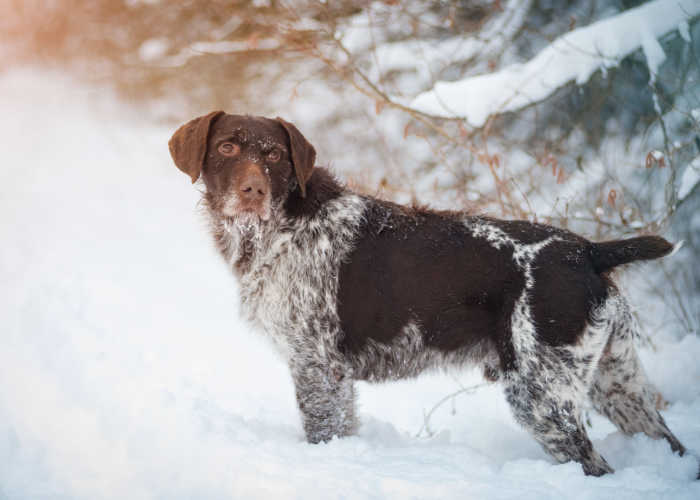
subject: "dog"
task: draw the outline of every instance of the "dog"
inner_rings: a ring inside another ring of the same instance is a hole
[[[614,471],[589,440],[580,414],[587,398],[627,436],[638,432],[668,441],[672,450],[682,455],[686,451],[656,409],[657,394],[646,378],[633,344],[639,331],[627,303],[609,275],[618,265],[665,256],[675,248],[662,237],[648,236],[596,243],[560,228],[524,221],[508,221],[480,215],[404,206],[353,192],[336,181],[326,168],[315,167],[316,150],[294,125],[282,119],[235,115],[215,111],[180,126],[168,143],[175,165],[194,181],[204,180],[203,201],[217,248],[240,283],[241,312],[254,327],[269,337],[288,362],[307,440],[316,443],[353,434],[358,427],[353,381],[383,381],[414,377],[429,368],[481,364],[488,379],[500,379],[515,419],[559,462],[578,461],[587,475],[599,476]]]

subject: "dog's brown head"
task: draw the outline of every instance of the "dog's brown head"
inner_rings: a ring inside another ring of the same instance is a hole
[[[298,191],[301,197],[306,197],[306,185],[312,173],[316,155],[315,150],[294,125],[280,118],[274,120],[262,117],[230,115],[219,110],[194,119],[180,127],[169,141],[170,152],[177,167],[189,175],[194,183],[201,175],[206,187],[206,197],[211,209],[227,217],[237,217],[243,215],[255,215],[261,220],[269,220],[273,207],[285,202],[290,193]]]

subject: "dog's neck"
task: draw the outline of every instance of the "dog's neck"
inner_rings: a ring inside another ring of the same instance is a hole
[[[273,209],[271,217],[266,222],[251,214],[237,217],[231,217],[225,216],[213,210],[208,209],[211,228],[217,248],[235,273],[240,276],[247,273],[255,260],[269,243],[270,237],[281,224],[279,209]]]
[[[300,191],[297,187],[291,191],[284,203],[284,210],[286,215],[290,217],[313,217],[321,208],[327,202],[340,196],[345,190],[343,186],[337,181],[329,171],[321,167],[317,167],[308,181],[306,185],[306,196],[302,196]]]
[[[208,205],[206,195],[204,201],[209,216],[212,233],[218,249],[235,273],[241,277],[249,272],[257,259],[270,245],[275,236],[280,234],[280,229],[286,226],[292,227],[316,216],[325,204],[341,195],[345,190],[325,169],[317,168],[306,186],[306,196],[302,197],[298,188],[291,191],[284,200],[272,205],[270,218],[264,221],[251,213],[236,217],[225,216]]]

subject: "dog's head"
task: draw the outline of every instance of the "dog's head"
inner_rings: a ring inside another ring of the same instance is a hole
[[[311,176],[316,156],[315,150],[294,125],[280,118],[275,119],[227,114],[221,111],[216,111],[192,120],[180,127],[169,141],[170,152],[177,167],[191,177],[193,183],[201,176],[206,187],[206,198],[210,208],[220,215],[233,218],[252,217],[264,222],[269,219],[274,208],[281,206],[292,193],[302,197],[306,196],[306,184]]]

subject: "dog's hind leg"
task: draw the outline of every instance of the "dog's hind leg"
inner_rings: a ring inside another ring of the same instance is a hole
[[[598,476],[614,471],[603,457],[595,450],[585,430],[581,416],[581,402],[585,397],[585,392],[580,389],[577,382],[572,379],[568,369],[553,359],[545,360],[541,359],[533,364],[539,365],[542,369],[535,368],[515,377],[506,377],[506,396],[517,421],[531,433],[547,452],[559,462],[576,461],[582,464],[584,472],[588,475]],[[548,375],[553,372],[557,372],[555,381]]]
[[[585,474],[599,476],[614,470],[594,448],[585,430],[581,416],[581,408],[586,398],[593,369],[603,349],[607,336],[601,328],[589,327],[583,332],[580,345],[554,347],[538,342],[534,325],[524,295],[518,302],[512,317],[513,338],[516,356],[516,368],[504,375],[506,397],[517,421],[528,430],[550,455],[560,462],[575,461],[581,463]]]
[[[655,439],[665,438],[673,451],[683,455],[686,449],[669,429],[657,409],[658,393],[648,381],[641,365],[634,346],[634,339],[638,334],[637,325],[624,299],[617,295],[617,305],[611,323],[611,334],[594,373],[589,395],[595,409],[610,419],[623,433],[630,435],[641,432]]]

